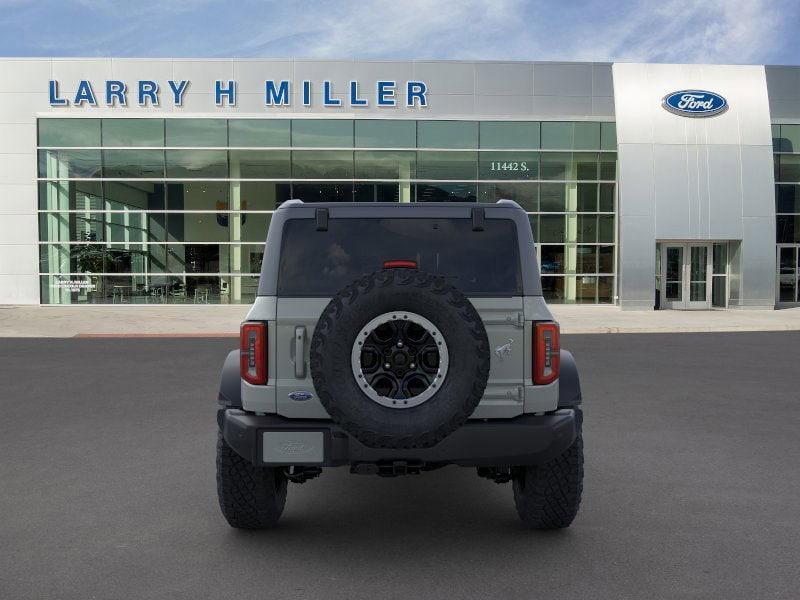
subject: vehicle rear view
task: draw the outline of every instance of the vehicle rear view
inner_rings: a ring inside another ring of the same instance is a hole
[[[500,483],[512,481],[517,509],[524,522],[535,529],[569,526],[580,503],[583,469],[579,381],[571,354],[560,349],[558,328],[544,302],[528,216],[513,202],[503,201],[493,205],[457,204],[306,204],[290,200],[275,213],[270,226],[257,298],[241,330],[241,348],[227,356],[219,394],[218,489],[222,510],[232,527],[262,528],[274,525],[283,510],[288,482],[302,483],[320,474],[325,467],[346,466],[354,473],[390,476],[427,471],[451,464],[476,467],[479,475]]]

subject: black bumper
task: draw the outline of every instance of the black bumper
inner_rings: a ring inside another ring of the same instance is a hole
[[[306,465],[331,466],[390,463],[397,461],[424,466],[455,465],[500,467],[541,464],[555,457],[572,445],[582,415],[580,409],[562,409],[546,416],[522,415],[513,419],[477,421],[469,421],[434,447],[422,449],[379,449],[367,447],[329,420],[291,420],[275,415],[257,416],[238,409],[221,409],[218,414],[218,421],[227,444],[242,457],[257,465]],[[285,462],[263,460],[262,441],[266,432],[297,433],[320,432],[324,458],[310,462],[292,459]]]

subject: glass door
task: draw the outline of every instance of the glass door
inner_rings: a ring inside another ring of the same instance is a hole
[[[661,306],[665,309],[711,309],[712,275],[711,244],[705,243],[663,243],[661,250],[663,296]]]
[[[780,245],[777,250],[778,251],[777,264],[778,269],[777,286],[777,299],[779,304],[792,304],[800,302],[800,269],[798,252],[800,249],[798,246],[786,246]]]
[[[662,279],[664,288],[664,296],[661,303],[662,308],[669,309],[684,308],[684,245],[668,245],[663,246],[662,255],[662,264],[663,272]]]

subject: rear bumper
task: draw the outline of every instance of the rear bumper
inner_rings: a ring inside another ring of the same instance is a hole
[[[469,421],[434,447],[421,449],[378,449],[365,446],[331,421],[287,419],[276,415],[254,415],[238,409],[221,409],[217,416],[224,438],[230,447],[244,458],[257,465],[304,465],[331,466],[392,463],[398,461],[421,466],[455,465],[498,467],[543,464],[566,450],[575,440],[581,414],[580,410],[562,409],[546,416],[524,415],[512,419]]]

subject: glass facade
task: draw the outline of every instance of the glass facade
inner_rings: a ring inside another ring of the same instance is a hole
[[[776,303],[781,304],[800,304],[800,265],[798,261],[800,249],[800,124],[772,125],[776,189],[775,190],[776,216],[777,271],[776,278]]]
[[[295,197],[307,202],[436,202],[459,201],[492,203],[501,198],[515,199],[528,213],[537,245],[545,295],[551,303],[614,303],[616,283],[616,134],[613,122],[524,122],[343,119],[129,119],[39,119],[38,157],[41,302],[46,303],[248,303],[255,297],[265,237],[272,213],[282,202]]]

